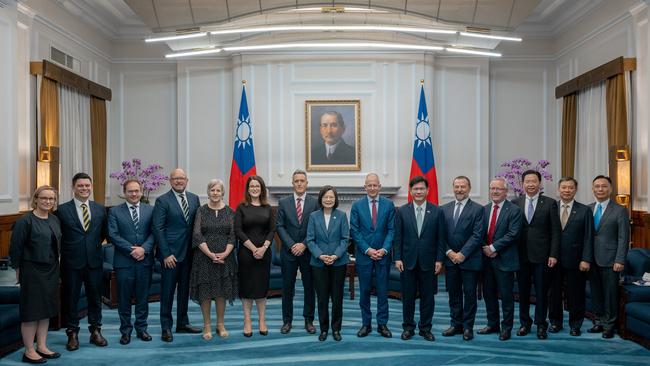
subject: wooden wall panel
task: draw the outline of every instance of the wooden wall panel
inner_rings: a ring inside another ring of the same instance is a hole
[[[15,221],[23,215],[23,213],[17,213],[19,214],[1,215],[0,218],[0,258],[9,256],[9,249],[12,227]]]
[[[632,211],[631,241],[632,241],[631,247],[647,248],[650,249],[650,213],[642,211]]]

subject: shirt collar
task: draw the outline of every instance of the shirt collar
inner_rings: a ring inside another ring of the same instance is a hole
[[[531,200],[535,201],[539,198],[540,192],[537,193],[533,196],[532,197],[527,195],[526,193],[526,198],[527,200]]]
[[[181,192],[178,192],[174,190],[172,190],[176,196],[180,198],[181,193],[182,194],[185,196],[186,196],[186,194],[185,190]]]
[[[304,202],[306,195],[306,191],[305,194],[304,192],[302,196],[298,196],[294,191],[293,193],[294,201],[295,201],[299,198]]]
[[[464,207],[467,203],[469,201],[469,197],[466,198],[461,201],[457,201],[456,199],[456,205],[459,203],[461,203],[461,206]]]
[[[84,202],[79,200],[75,197],[73,198],[76,206],[79,207],[83,204],[86,204],[89,208],[89,201],[91,200],[88,200]]]
[[[567,206],[572,207],[575,201],[575,199],[570,200],[572,201],[566,202],[565,202],[562,200],[559,201],[560,207],[564,206],[565,205],[569,205]]]
[[[426,206],[427,202],[426,200],[420,205],[416,204],[414,200],[413,203],[413,204],[416,211],[417,213],[417,208],[422,206],[423,210],[426,210]]]
[[[596,205],[600,204],[601,205],[603,210],[605,210],[607,207],[611,199],[609,198],[601,202],[596,201]]]
[[[378,203],[379,201],[379,196],[378,194],[375,198],[371,198],[371,197],[367,195],[366,197],[367,199],[369,204],[372,204],[373,199],[374,200]]]

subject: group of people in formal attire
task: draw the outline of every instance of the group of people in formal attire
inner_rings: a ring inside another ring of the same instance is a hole
[[[61,303],[69,352],[79,348],[79,301],[82,283],[87,297],[90,343],[104,348],[108,343],[101,333],[102,319],[101,305],[104,241],[115,245],[114,264],[118,287],[118,311],[122,346],[130,343],[134,327],[137,338],[148,342],[148,298],[155,256],[161,265],[160,321],[162,342],[173,342],[173,301],[176,294],[176,333],[200,333],[204,340],[212,339],[211,305],[216,302],[216,336],[229,337],[224,321],[226,305],[240,297],[244,313],[243,336],[253,336],[253,303],[257,310],[259,335],[269,335],[265,315],[274,235],[280,236],[282,271],[282,335],[292,331],[296,278],[299,269],[304,290],[303,308],[304,330],[315,335],[314,318],[318,310],[319,340],[325,342],[331,330],[333,340],[341,341],[344,282],[349,261],[348,246],[354,242],[354,266],[359,279],[361,324],[356,336],[365,337],[372,333],[371,293],[376,294],[375,329],[382,337],[393,337],[387,325],[389,317],[388,296],[389,272],[393,266],[400,272],[403,313],[401,339],[409,340],[417,333],[427,341],[435,341],[432,326],[438,275],[445,269],[451,321],[443,336],[461,335],[466,342],[473,338],[479,288],[487,308],[487,326],[477,331],[480,335],[494,333],[503,341],[510,339],[514,324],[514,282],[517,278],[520,326],[515,335],[526,336],[534,323],[539,340],[563,329],[563,298],[567,299],[570,335],[579,337],[585,316],[585,286],[589,278],[595,321],[589,332],[613,338],[617,312],[617,287],[629,244],[629,211],[611,200],[612,186],[610,178],[598,175],[591,184],[596,201],[588,207],[574,200],[579,183],[569,176],[558,180],[558,201],[543,195],[541,175],[533,169],[522,174],[525,194],[512,201],[507,200],[509,186],[502,177],[489,182],[489,203],[484,206],[470,200],[471,182],[465,175],[453,179],[454,200],[440,207],[426,200],[430,183],[419,175],[408,182],[413,201],[396,209],[392,201],[382,196],[379,175],[368,173],[363,186],[367,195],[353,203],[349,216],[339,208],[338,190],[331,185],[322,186],[317,197],[307,195],[307,172],[297,169],[292,176],[293,194],[279,200],[276,213],[269,204],[265,182],[259,175],[247,178],[244,199],[234,210],[224,202],[225,186],[221,180],[211,180],[207,186],[208,203],[201,205],[197,195],[187,190],[188,177],[181,168],[170,173],[171,190],[157,198],[154,207],[142,202],[142,185],[135,179],[123,183],[124,203],[107,209],[90,199],[93,179],[85,173],[77,173],[72,180],[74,199],[57,206],[57,190],[48,186],[38,187],[31,197],[32,211],[16,221],[11,240],[11,262],[21,287],[20,310],[25,363],[42,363],[61,355],[47,347],[48,319],[58,314]],[[201,305],[203,328],[192,327],[187,316],[189,299]],[[535,313],[530,317],[531,288],[535,289]],[[415,322],[415,305],[419,296],[419,319]],[[133,299],[136,319],[132,323]],[[62,291],[59,300],[59,277]]]

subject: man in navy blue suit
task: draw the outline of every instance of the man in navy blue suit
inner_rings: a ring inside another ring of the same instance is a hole
[[[151,341],[152,337],[147,333],[148,302],[147,298],[152,274],[154,237],[151,228],[153,207],[140,201],[142,194],[141,184],[138,180],[132,179],[126,181],[123,185],[123,192],[127,202],[110,209],[108,217],[108,231],[110,239],[115,248],[113,264],[116,273],[118,288],[118,312],[120,319],[120,344],[125,345],[130,343],[133,326],[131,322],[131,299],[135,296],[135,326],[137,337],[144,341]]]
[[[356,261],[355,267],[359,280],[360,295],[359,300],[362,318],[362,326],[356,336],[363,337],[368,335],[372,329],[371,325],[372,315],[370,307],[370,293],[374,274],[377,299],[376,321],[378,326],[377,330],[381,336],[388,338],[393,337],[387,326],[389,311],[387,294],[388,288],[388,277],[391,263],[390,254],[394,233],[395,209],[394,204],[386,198],[378,196],[381,189],[379,177],[375,173],[371,173],[366,176],[364,186],[367,196],[356,201],[351,208],[350,219],[350,233],[356,247],[355,252]]]
[[[171,330],[173,323],[172,310],[174,294],[177,291],[177,316],[176,333],[200,333],[201,329],[191,326],[187,315],[189,296],[189,283],[191,260],[192,256],[190,255],[193,224],[196,212],[200,204],[198,196],[186,190],[188,179],[186,173],[181,169],[176,169],[171,172],[170,177],[171,190],[157,199],[155,203],[153,215],[153,227],[154,235],[157,246],[157,255],[162,264],[161,277],[161,292],[160,319],[162,331],[161,339],[166,342],[173,342],[173,336]]]
[[[502,178],[495,178],[490,182],[489,191],[491,202],[485,206],[483,231],[485,244],[482,248],[484,256],[483,289],[483,295],[486,305],[488,323],[486,327],[478,331],[478,334],[500,333],[499,339],[505,341],[511,338],[514,316],[514,310],[513,289],[515,272],[519,269],[519,258],[517,244],[521,233],[523,216],[519,208],[506,199],[508,192],[507,182]],[[503,317],[501,324],[499,324],[499,306],[497,293],[501,294],[501,301]]]
[[[463,334],[463,339],[468,341],[474,338],[473,329],[477,307],[477,295],[476,291],[478,274],[482,267],[482,255],[481,248],[483,237],[484,215],[484,208],[470,199],[471,183],[467,176],[458,176],[453,181],[455,200],[441,207],[446,220],[447,234],[447,245],[445,264],[446,272],[446,287],[448,291],[451,321],[451,326],[441,334],[445,336],[453,336],[457,334]]]
[[[447,247],[445,220],[441,209],[426,200],[429,188],[427,180],[421,176],[416,176],[410,180],[409,185],[413,202],[402,206],[397,210],[396,217],[394,243],[394,252],[395,266],[401,273],[403,313],[403,331],[400,338],[407,340],[413,338],[416,325],[414,318],[416,293],[420,295],[420,319],[418,324],[419,334],[428,341],[434,341],[435,337],[431,331],[435,303],[434,299],[437,277],[441,270],[444,257],[444,251]]]
[[[60,219],[62,232],[61,249],[61,273],[63,294],[62,299],[63,311],[65,318],[66,333],[69,338],[65,349],[72,351],[79,349],[78,333],[80,329],[79,324],[78,305],[82,284],[84,285],[88,306],[88,319],[91,343],[101,347],[107,346],[107,342],[101,333],[102,320],[101,305],[103,265],[103,256],[102,243],[107,236],[106,213],[105,207],[89,199],[92,193],[92,179],[87,173],[76,173],[72,180],[73,199],[59,206],[55,214]]]
[[[277,232],[282,242],[281,254],[283,282],[282,301],[282,310],[283,324],[281,328],[281,334],[287,334],[291,330],[293,318],[293,302],[295,291],[295,285],[298,268],[300,268],[302,283],[304,291],[303,315],[307,332],[313,335],[316,331],[313,325],[315,306],[315,294],[310,263],[311,254],[306,245],[307,228],[310,214],[319,207],[316,199],[306,194],[308,184],[306,171],[300,170],[295,170],[292,176],[293,195],[279,200],[276,224]]]

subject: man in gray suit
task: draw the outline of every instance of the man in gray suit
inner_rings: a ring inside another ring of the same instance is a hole
[[[594,333],[602,332],[602,338],[613,338],[617,317],[618,295],[618,284],[621,272],[623,271],[629,245],[630,223],[627,209],[610,200],[612,189],[611,180],[608,176],[599,175],[593,179],[592,190],[597,201],[589,205],[593,212],[594,224],[594,264],[591,272],[590,281],[593,307],[595,315],[594,326],[587,332]]]
[[[123,186],[123,192],[127,202],[110,209],[108,217],[108,231],[110,239],[115,247],[113,266],[115,270],[118,284],[118,312],[120,319],[120,331],[122,335],[120,339],[120,344],[125,345],[130,343],[133,326],[131,322],[131,298],[135,297],[135,326],[137,337],[144,341],[151,341],[152,337],[147,332],[148,303],[147,299],[152,275],[154,238],[151,228],[153,206],[139,202],[142,196],[141,184],[136,179],[126,180]]]

